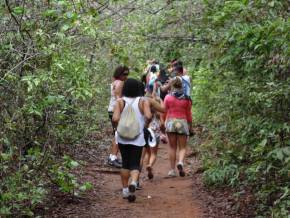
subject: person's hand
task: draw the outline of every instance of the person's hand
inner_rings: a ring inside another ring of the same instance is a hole
[[[193,135],[195,134],[193,128],[191,126],[189,130],[189,135],[191,136],[195,136]]]

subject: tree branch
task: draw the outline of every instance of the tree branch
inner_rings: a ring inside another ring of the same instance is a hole
[[[5,0],[5,3],[9,13],[17,25],[18,27],[18,29],[23,40],[25,40],[25,38],[23,34],[22,33],[21,28],[21,24],[13,13],[12,11],[8,0]],[[32,37],[28,31],[26,30],[24,30],[25,32],[29,37],[32,42]]]

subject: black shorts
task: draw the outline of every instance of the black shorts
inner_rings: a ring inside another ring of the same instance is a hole
[[[113,124],[112,118],[113,116],[113,112],[111,112],[109,111],[108,113],[110,121],[111,121],[112,128],[113,130],[113,134],[115,134],[116,129]]]
[[[134,170],[139,170],[140,172],[140,162],[142,154],[143,147],[134,145],[117,143],[118,144],[122,159],[122,167],[123,169]]]

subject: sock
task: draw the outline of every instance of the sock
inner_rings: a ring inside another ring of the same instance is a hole
[[[183,167],[183,162],[179,161],[178,164],[178,165],[182,165]]]
[[[135,185],[133,186],[137,187],[137,182],[133,181],[132,180],[131,185]]]
[[[110,154],[109,158],[110,158],[111,161],[113,161],[117,159],[117,156],[116,155]]]

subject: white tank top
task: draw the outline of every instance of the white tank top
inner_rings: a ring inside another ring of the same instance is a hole
[[[139,108],[139,102],[141,97],[131,98],[125,97],[121,98],[126,102],[125,106],[123,110],[128,106],[128,104],[132,103],[133,100],[135,102],[132,104],[132,108],[133,108],[137,116],[138,121],[139,119],[140,130],[140,134],[135,139],[131,140],[121,138],[118,134],[116,130],[115,132],[115,136],[117,144],[118,143],[125,144],[129,144],[139,146],[141,147],[145,145],[146,142],[145,142],[143,130],[144,129],[145,121],[144,115],[142,114]]]

